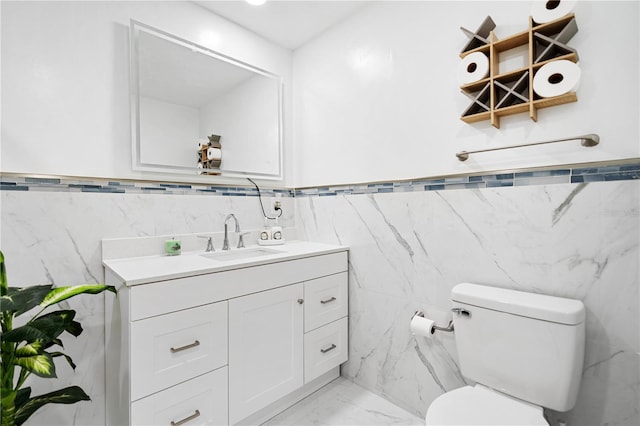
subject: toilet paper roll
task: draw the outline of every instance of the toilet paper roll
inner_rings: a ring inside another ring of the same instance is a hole
[[[541,1],[534,1],[533,4],[531,14],[533,21],[539,24],[546,23],[560,18],[570,13],[571,13],[577,2],[576,0],[564,0],[548,1],[545,0]]]
[[[433,328],[435,324],[434,321],[427,318],[422,317],[418,315],[414,315],[411,321],[410,326],[411,331],[413,335],[417,335],[426,337],[430,338],[434,335],[435,329]]]
[[[489,60],[487,56],[481,52],[475,52],[463,57],[458,67],[457,76],[460,86],[478,81],[486,77],[489,71]]]
[[[208,147],[209,143],[208,140],[203,139],[199,139],[198,142],[198,149],[202,149]]]
[[[207,153],[207,159],[210,160],[220,160],[221,158],[221,149],[217,148],[208,148]]]
[[[580,82],[581,71],[578,65],[568,60],[557,60],[544,65],[538,70],[533,79],[533,89],[536,94],[544,98],[552,97],[562,95],[577,90]]]

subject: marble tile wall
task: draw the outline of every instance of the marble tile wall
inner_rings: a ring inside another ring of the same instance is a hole
[[[110,238],[217,232],[222,231],[225,215],[232,212],[238,217],[243,230],[260,229],[263,224],[257,196],[174,195],[133,189],[127,193],[113,193],[92,188],[51,188],[61,182],[41,183],[24,190],[0,190],[0,247],[5,255],[9,284],[14,287],[48,283],[63,285],[103,282],[104,276],[101,261],[101,239]],[[84,333],[76,339],[68,335],[63,338],[66,353],[70,354],[77,365],[75,372],[62,362],[57,363],[58,380],[34,378],[30,381],[36,395],[73,384],[81,386],[93,400],[70,405],[49,406],[35,414],[30,420],[33,425],[105,425],[104,297],[114,297],[110,294],[95,296],[82,295],[62,304],[78,311],[77,319],[83,324]],[[293,198],[283,198],[283,216],[280,222],[285,227],[293,224]],[[215,241],[216,250],[222,246],[222,239]],[[91,185],[84,181],[78,184]]]
[[[458,369],[455,342],[450,334],[429,340],[411,337],[408,326],[411,315],[418,309],[440,322],[447,322],[450,289],[457,283],[467,281],[576,298],[587,304],[587,349],[581,393],[575,411],[560,417],[576,425],[639,425],[639,292],[640,186],[637,165],[613,170],[596,168],[513,175],[513,187],[491,184],[505,176],[469,177],[468,182],[401,182],[281,191],[284,208],[283,226],[295,226],[303,239],[350,245],[351,358],[342,371],[346,377],[422,417],[431,401],[443,392],[466,384]],[[103,281],[100,241],[105,238],[164,235],[221,231],[225,214],[235,212],[244,230],[263,226],[256,193],[245,188],[184,188],[141,183],[33,180],[3,176],[0,188],[0,246],[6,256],[10,285],[18,286],[47,283],[60,285]],[[60,363],[58,381],[33,379],[34,392],[43,392],[71,384],[81,385],[92,397],[91,402],[49,408],[33,417],[33,424],[62,425],[104,425],[103,296],[83,296],[69,302],[86,329],[81,337],[65,339],[65,348],[78,365],[75,372]],[[278,195],[278,190],[266,190],[267,197]]]
[[[567,183],[534,186],[411,192],[337,193],[325,197],[299,193],[296,199],[296,224],[299,234],[307,239],[350,246],[350,355],[341,373],[364,387],[423,417],[431,401],[442,393],[465,384],[457,363],[456,348],[451,334],[442,334],[432,339],[411,336],[408,322],[415,310],[422,309],[428,317],[446,322],[450,290],[457,283],[470,282],[580,299],[584,301],[587,311],[587,343],[582,385],[577,405],[569,414],[549,413],[551,419],[560,418],[574,425],[639,425],[640,377],[639,280],[640,182],[636,180],[586,183],[587,178]]]

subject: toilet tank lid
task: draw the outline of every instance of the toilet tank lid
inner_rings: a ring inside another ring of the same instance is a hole
[[[569,325],[575,325],[584,322],[585,316],[584,304],[578,300],[532,293],[469,283],[462,283],[455,286],[452,291],[452,300],[458,302],[522,316]]]

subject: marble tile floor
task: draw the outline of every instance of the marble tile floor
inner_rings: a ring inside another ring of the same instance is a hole
[[[344,378],[340,377],[330,383],[262,425],[265,426],[288,425],[293,426],[315,425],[328,426],[338,425],[351,426],[360,425],[364,426],[383,425],[424,425],[424,420],[398,407],[381,397]]]

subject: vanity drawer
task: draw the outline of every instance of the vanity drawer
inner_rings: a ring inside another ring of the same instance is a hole
[[[304,379],[305,383],[308,383],[331,369],[347,361],[348,357],[348,322],[347,318],[343,318],[305,334],[304,339],[305,374]]]
[[[227,363],[227,338],[228,308],[226,301],[131,322],[131,400],[135,401],[150,394],[223,366]]]
[[[305,315],[305,332],[310,331],[348,315],[348,279],[346,271],[342,273],[331,275],[308,281],[304,283]]]
[[[215,371],[203,375],[160,392],[132,403],[131,408],[131,424],[136,426],[141,425],[183,425],[187,426],[206,425],[228,425],[228,411],[227,388],[228,372],[226,366]]]

